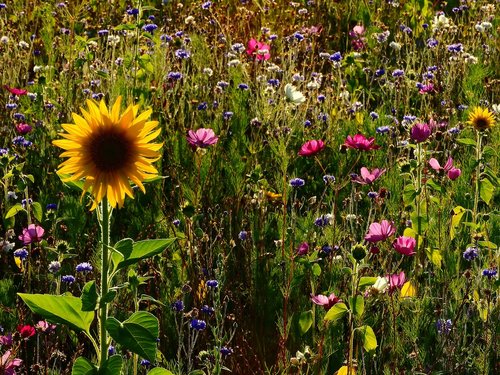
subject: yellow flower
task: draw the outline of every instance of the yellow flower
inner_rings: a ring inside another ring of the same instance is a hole
[[[156,177],[159,171],[151,164],[159,158],[162,144],[149,143],[160,134],[161,129],[155,129],[158,125],[158,121],[147,121],[153,110],[150,109],[138,114],[139,105],[131,105],[120,115],[121,99],[119,96],[109,112],[103,100],[99,103],[87,99],[88,110],[80,108],[83,117],[75,113],[71,114],[75,124],[62,124],[63,129],[68,133],[59,133],[64,139],[54,140],[52,144],[66,150],[59,156],[69,158],[60,164],[58,172],[64,182],[84,179],[83,193],[90,192],[94,198],[91,210],[94,210],[105,196],[112,207],[122,207],[126,195],[133,199],[133,194],[129,180],[133,182],[145,193],[145,189],[142,183],[145,179]]]
[[[479,107],[474,107],[469,115],[469,119],[468,123],[472,125],[476,130],[480,131],[488,129],[494,126],[495,119],[493,113],[488,110],[490,109]]]

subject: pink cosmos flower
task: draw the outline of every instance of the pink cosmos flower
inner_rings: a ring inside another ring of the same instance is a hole
[[[332,293],[328,297],[324,295],[317,295],[315,296],[311,294],[311,300],[314,304],[322,306],[327,310],[328,310],[337,303],[342,301],[341,299],[336,296]]]
[[[382,220],[381,223],[373,222],[375,223],[370,224],[369,233],[365,237],[366,241],[375,243],[380,241],[384,241],[395,233],[396,229],[393,222],[390,222],[386,220]]]
[[[429,82],[431,83],[425,84],[427,85],[422,85],[419,91],[419,94],[423,94],[435,92],[433,83]]]
[[[429,161],[429,165],[435,170],[439,172],[439,171],[443,170],[448,173],[447,174],[447,175],[450,180],[454,180],[458,178],[461,174],[461,170],[453,167],[453,160],[450,156],[446,163],[442,168],[439,163],[435,158],[431,158]]]
[[[35,326],[36,329],[41,332],[46,332],[48,333],[54,330],[55,330],[56,326],[55,324],[50,324],[46,321],[44,320],[40,320]]]
[[[271,56],[269,52],[270,50],[270,46],[264,43],[260,42],[253,38],[248,41],[247,50],[246,49],[247,54],[251,56],[255,55],[257,60],[261,61],[270,59]]]
[[[307,255],[307,254],[309,250],[309,244],[306,242],[302,242],[304,243],[300,244],[297,250],[297,255],[300,256]]]
[[[344,144],[346,147],[365,151],[378,149],[381,147],[379,146],[374,144],[375,142],[375,138],[371,137],[367,139],[364,135],[360,134],[356,134],[353,138],[349,134],[347,137]]]
[[[0,346],[7,347],[8,347],[12,346],[13,342],[12,334],[10,333],[9,333],[6,335],[0,336]]]
[[[43,238],[44,232],[44,228],[38,225],[34,224],[29,224],[28,228],[24,228],[23,231],[22,235],[19,235],[19,240],[23,241],[24,245],[27,245],[33,242],[39,242]]]
[[[425,123],[416,123],[411,129],[410,134],[412,139],[416,141],[418,143],[422,142],[428,139],[432,133],[431,129],[429,125]]]
[[[366,167],[362,167],[361,169],[361,173],[360,175],[356,175],[351,181],[356,182],[364,185],[366,184],[370,184],[372,183],[382,175],[385,171],[385,169],[380,169],[376,168],[374,169],[370,172]]]
[[[15,367],[20,367],[22,363],[22,360],[17,358],[11,358],[11,352],[12,351],[8,350],[0,357],[0,372],[5,375],[16,375]]]
[[[205,148],[215,144],[218,142],[218,138],[212,129],[201,128],[195,131],[189,130],[188,134],[187,139],[192,148],[200,147],[201,148]]]
[[[396,274],[388,275],[387,277],[389,280],[389,291],[388,289],[389,294],[391,294],[398,289],[402,288],[406,280],[404,271],[403,271],[398,274]]]
[[[19,123],[21,124],[17,124],[16,127],[17,132],[22,135],[29,134],[27,133],[31,132],[32,128],[30,125],[23,123]]]
[[[320,152],[325,146],[324,142],[321,140],[310,140],[303,144],[299,152],[298,151],[298,155],[303,156],[313,156]]]
[[[6,85],[2,86],[12,94],[18,96],[25,95],[29,92],[27,90],[16,88],[12,88]]]
[[[413,256],[415,253],[416,240],[412,237],[400,236],[394,241],[393,246],[394,249],[401,254],[408,256]]]
[[[361,25],[356,25],[352,30],[357,36],[361,36],[364,35],[365,31],[365,28]]]

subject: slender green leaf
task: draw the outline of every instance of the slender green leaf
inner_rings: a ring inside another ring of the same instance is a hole
[[[25,210],[20,203],[16,204],[8,210],[7,214],[5,215],[5,219],[8,219],[14,216],[19,212],[21,211],[25,211]]]
[[[43,212],[41,204],[38,202],[33,202],[31,206],[33,211],[33,214],[37,221],[41,222],[43,218]]]
[[[320,276],[322,271],[320,265],[318,263],[314,263],[312,267],[312,272],[314,276],[318,277]]]
[[[336,321],[340,319],[346,314],[348,310],[347,306],[343,303],[339,302],[329,309],[324,318],[325,321]]]
[[[466,210],[464,207],[460,206],[456,206],[452,211],[451,225],[450,230],[450,239],[453,240],[456,234],[456,232],[464,214],[465,214]]]
[[[133,243],[133,248],[131,254],[124,254],[124,259],[119,262],[116,269],[120,269],[132,264],[136,263],[140,260],[156,255],[164,251],[168,247],[172,245],[176,240],[176,238],[171,238],[167,239],[146,240]]]
[[[126,348],[150,361],[154,361],[156,356],[157,339],[159,332],[159,326],[158,319],[150,312],[140,311],[133,314],[126,320],[121,322],[113,317],[109,317],[106,321],[106,328],[112,338],[119,344]]]
[[[370,286],[374,284],[376,282],[377,278],[378,277],[370,277],[364,276],[360,278],[359,283],[359,288],[365,287],[366,286]]]
[[[313,311],[311,310],[307,310],[309,311],[302,312],[299,317],[299,326],[301,335],[304,335],[311,327],[313,323]]]
[[[94,319],[94,313],[90,312],[82,311],[82,302],[80,298],[66,295],[62,296],[51,295],[49,294],[30,294],[18,293],[18,294],[33,312],[40,315],[52,323],[66,324],[77,331],[84,331],[89,333],[90,327]]]
[[[495,192],[495,188],[491,181],[489,179],[485,178],[481,180],[480,179],[479,188],[479,193],[481,198],[486,204],[490,205],[490,202]]]
[[[363,296],[359,295],[356,295],[356,296],[349,298],[350,307],[353,312],[354,316],[361,317],[364,311],[364,300]]]
[[[466,145],[474,146],[476,145],[476,141],[474,139],[468,138],[463,138],[459,139],[456,139],[456,142],[461,144]]]

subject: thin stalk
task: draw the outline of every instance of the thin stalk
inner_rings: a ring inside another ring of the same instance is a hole
[[[101,203],[101,210],[99,217],[101,232],[101,254],[101,298],[105,296],[108,292],[109,251],[109,240],[110,218],[110,212],[107,198],[105,196]],[[100,335],[99,339],[100,345],[100,351],[99,364],[102,365],[107,358],[108,350],[108,338],[105,324],[108,314],[108,308],[107,304],[105,304],[99,308],[99,315]]]
[[[482,140],[481,133],[478,131],[476,135],[476,165],[475,188],[474,205],[473,210],[473,222],[476,227],[477,222],[478,208],[479,197],[480,183],[480,170],[482,154],[481,150],[481,146]]]

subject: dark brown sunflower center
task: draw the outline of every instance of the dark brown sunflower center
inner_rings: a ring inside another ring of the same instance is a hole
[[[124,132],[118,129],[106,129],[94,136],[89,145],[89,152],[91,160],[99,171],[104,172],[111,172],[116,171],[130,163],[133,153],[133,143],[128,138]]]
[[[488,119],[487,119],[483,117],[477,117],[475,121],[475,127],[480,130],[485,129],[489,127],[489,123]]]

